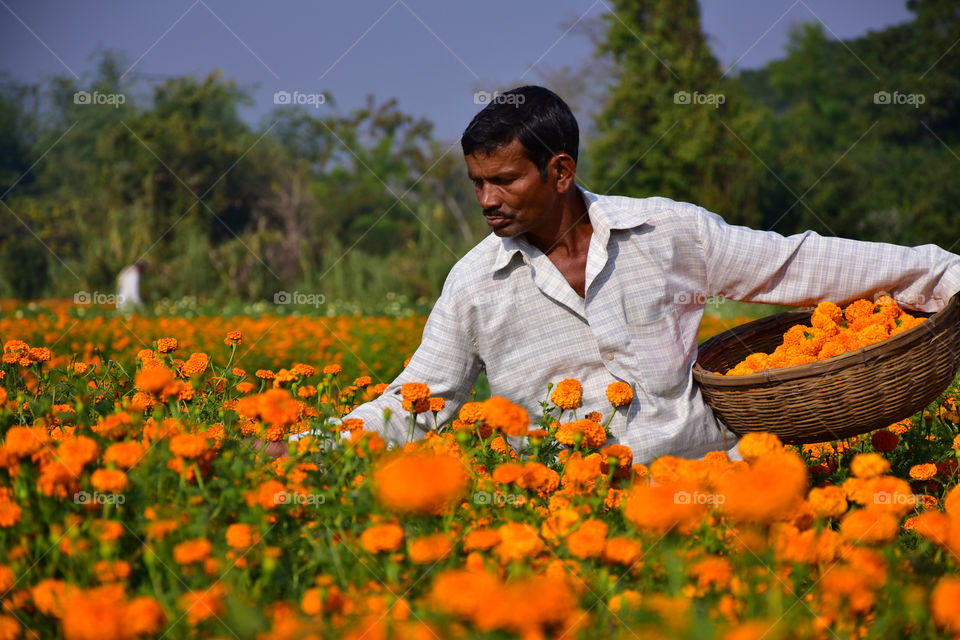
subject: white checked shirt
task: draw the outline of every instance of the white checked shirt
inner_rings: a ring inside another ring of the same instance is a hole
[[[737,437],[722,428],[704,402],[691,373],[697,354],[697,336],[706,298],[714,296],[743,301],[785,304],[814,304],[824,299],[841,303],[884,290],[902,302],[927,311],[939,310],[960,286],[960,257],[931,244],[913,248],[820,236],[810,231],[790,237],[726,224],[721,217],[697,206],[658,197],[639,199],[582,193],[593,229],[586,267],[585,298],[579,297],[548,257],[521,237],[503,239],[491,233],[453,267],[425,326],[421,344],[405,369],[378,399],[358,407],[346,417],[363,419],[367,429],[379,430],[388,440],[404,442],[410,415],[401,408],[401,386],[407,382],[423,382],[447,404],[438,417],[441,424],[454,418],[484,367],[492,391],[525,407],[534,422],[541,416],[540,402],[547,397],[547,383],[573,377],[583,384],[581,418],[594,409],[607,417],[613,409],[604,392],[616,380],[630,384],[636,396],[631,404],[618,410],[610,425],[614,442],[631,447],[636,463],[646,463],[664,454],[698,458],[713,450],[735,447]],[[418,416],[418,438],[434,425],[431,412]],[[388,407],[393,414],[385,424],[382,414]]]

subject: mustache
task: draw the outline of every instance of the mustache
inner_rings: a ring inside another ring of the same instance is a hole
[[[503,212],[498,209],[494,208],[487,208],[483,210],[483,215],[488,218],[490,217],[511,218],[512,216],[505,215]]]

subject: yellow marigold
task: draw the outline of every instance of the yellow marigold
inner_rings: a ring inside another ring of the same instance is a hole
[[[486,423],[494,429],[498,429],[507,436],[519,437],[527,434],[530,422],[529,415],[524,408],[500,396],[493,396],[484,402],[482,412]]]
[[[206,353],[198,352],[194,352],[182,366],[180,370],[184,376],[189,377],[201,374],[205,372],[209,364],[209,358]]]
[[[99,491],[106,493],[121,493],[128,487],[128,481],[126,473],[120,470],[96,469],[91,476],[91,483],[93,487]]]
[[[886,473],[890,468],[890,462],[882,456],[876,453],[857,454],[851,462],[850,468],[853,475],[859,478],[868,478],[880,476]]]
[[[923,481],[928,480],[936,476],[937,472],[937,467],[935,463],[925,463],[912,466],[909,472],[909,476],[914,479]]]
[[[833,485],[829,485],[824,487],[811,489],[807,498],[810,505],[816,515],[821,518],[836,518],[844,514],[848,510],[848,505],[845,491],[840,487]]]
[[[260,533],[258,529],[249,524],[235,523],[228,526],[225,536],[227,544],[232,548],[240,550],[248,548],[258,543],[260,538]]]
[[[388,551],[394,551],[399,548],[403,541],[404,535],[403,529],[397,524],[387,524],[375,525],[368,528],[361,534],[361,545],[363,549],[372,554]]]
[[[232,330],[228,331],[224,339],[224,344],[228,346],[235,345],[240,345],[242,342],[242,332],[239,330]]]
[[[590,519],[585,521],[566,538],[566,546],[571,555],[580,559],[600,557],[604,550],[608,528],[607,524],[600,520]]]
[[[413,564],[434,564],[449,555],[452,549],[450,538],[447,534],[441,533],[419,537],[409,542],[408,549],[408,556]]]
[[[387,508],[400,513],[438,513],[458,502],[466,492],[469,482],[469,477],[463,462],[458,458],[451,455],[426,452],[414,452],[392,456],[379,465],[373,475],[374,491],[377,498]]]
[[[618,407],[624,406],[630,403],[634,397],[634,393],[632,387],[626,383],[621,381],[617,381],[610,384],[606,390],[606,396],[613,406]]]
[[[185,458],[192,459],[201,457],[208,449],[208,444],[206,439],[203,435],[185,434],[179,434],[170,439],[170,451],[174,454]]]
[[[212,544],[205,538],[197,538],[177,544],[173,550],[174,561],[181,565],[204,561],[210,555],[212,550]]]
[[[562,410],[571,410],[579,407],[581,402],[582,386],[578,380],[571,378],[560,381],[552,392],[550,398],[553,403]]]
[[[179,348],[177,339],[169,337],[157,339],[157,351],[163,354],[172,352]]]

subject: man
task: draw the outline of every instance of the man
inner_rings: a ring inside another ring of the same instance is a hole
[[[117,285],[116,308],[120,311],[132,311],[143,305],[139,293],[139,287],[140,279],[144,269],[144,262],[138,261],[126,267],[119,274],[117,280]]]
[[[697,353],[697,334],[706,298],[716,296],[745,301],[784,304],[809,304],[824,300],[843,302],[885,291],[924,310],[938,310],[960,286],[960,258],[932,245],[914,248],[821,237],[811,231],[790,237],[730,225],[701,207],[658,197],[638,199],[595,195],[575,186],[579,128],[566,103],[546,88],[526,86],[504,93],[475,116],[461,139],[469,176],[492,232],[453,267],[425,327],[422,342],[408,365],[381,397],[349,413],[392,441],[405,441],[409,414],[401,408],[400,386],[408,382],[423,382],[447,403],[439,422],[452,419],[469,394],[481,369],[485,368],[492,392],[521,404],[536,421],[549,382],[577,378],[583,385],[581,416],[596,409],[606,416],[613,410],[604,393],[609,384],[618,380],[630,384],[636,397],[628,406],[618,409],[610,425],[614,441],[632,448],[635,462],[646,463],[664,454],[698,458],[717,448],[734,452],[737,438],[720,426],[690,375]],[[418,416],[419,437],[434,425],[431,413]]]

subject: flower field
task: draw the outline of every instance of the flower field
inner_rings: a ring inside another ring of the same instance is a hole
[[[103,312],[80,315],[66,302],[16,308],[5,303],[0,325],[0,639],[285,638],[716,638],[726,640],[808,638],[935,638],[960,637],[960,489],[956,488],[960,425],[957,384],[919,415],[860,438],[794,448],[767,434],[748,436],[739,444],[744,461],[731,461],[718,451],[697,462],[666,456],[647,465],[633,464],[629,448],[608,442],[607,419],[635,400],[628,384],[611,384],[607,414],[579,414],[581,387],[575,379],[552,381],[539,422],[505,397],[477,398],[424,440],[394,449],[357,420],[325,428],[326,419],[380,394],[418,344],[424,318],[284,316],[123,317]],[[408,412],[431,413],[441,403],[423,383],[402,388]],[[287,444],[289,455],[274,460],[261,445],[313,428],[326,432]],[[705,321],[704,336],[740,322]]]

